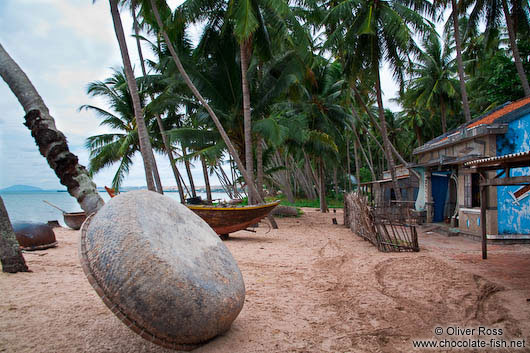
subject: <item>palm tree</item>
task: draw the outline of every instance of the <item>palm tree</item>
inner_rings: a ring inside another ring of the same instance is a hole
[[[84,166],[80,165],[76,156],[69,151],[66,137],[56,128],[54,120],[44,102],[27,76],[0,44],[0,75],[8,85],[19,101],[26,113],[25,120],[25,125],[30,129],[42,155],[47,159],[48,163],[59,178],[61,183],[66,186],[69,193],[76,198],[82,209],[89,214],[97,211],[104,203]]]
[[[167,154],[178,188],[179,195],[181,203],[185,203],[185,199],[183,185],[181,181],[181,176],[176,164],[172,150],[167,137],[165,133],[164,125],[160,114],[155,114],[156,119],[157,123],[164,146],[165,152]],[[145,65],[140,39],[140,30],[137,17],[136,10],[137,5],[135,0],[132,0],[131,5],[131,13],[133,20],[133,27],[135,34],[136,43],[142,72],[144,78],[147,77],[147,71]],[[152,102],[154,99],[153,94],[149,94]]]
[[[247,75],[251,59],[256,46],[260,46],[257,51],[266,59],[270,58],[270,37],[266,22],[266,19],[273,17],[276,23],[282,23],[278,28],[286,25],[282,22],[284,17],[289,16],[289,6],[284,0],[262,1],[255,1],[247,0],[206,2],[194,0],[187,0],[182,7],[192,21],[206,20],[216,25],[219,30],[231,30],[239,45],[239,53],[241,72],[242,99],[245,143],[245,159],[247,172],[252,183],[254,176],[251,111],[250,89]],[[249,192],[249,203],[253,201],[256,196]]]
[[[423,107],[417,104],[416,92],[407,88],[400,96],[396,101],[401,105],[402,109],[398,114],[400,115],[400,119],[414,132],[416,139],[416,147],[422,145],[425,140],[424,136],[425,136],[424,128],[426,127],[426,121],[425,117],[427,113]]]
[[[420,13],[432,13],[432,9],[429,3],[424,0],[407,1],[399,0],[380,1],[376,0],[346,0],[331,9],[326,19],[326,24],[333,29],[326,46],[338,48],[347,65],[346,69],[355,77],[360,71],[365,70],[369,72],[375,83],[376,99],[378,110],[378,114],[385,155],[388,162],[397,199],[402,199],[395,173],[395,164],[386,126],[381,86],[380,71],[381,65],[384,59],[390,64],[395,76],[399,81],[403,83],[403,75],[402,71],[409,54],[418,54],[419,50],[414,41],[409,26],[418,34],[425,33],[432,31],[432,27],[426,24]]]
[[[276,108],[284,119],[282,123],[290,133],[285,135],[292,140],[282,142],[282,144],[294,146],[293,150],[299,150],[301,144],[304,153],[303,158],[308,157],[316,170],[314,179],[319,195],[321,212],[327,212],[326,195],[326,160],[328,165],[338,164],[332,162],[340,159],[338,155],[340,141],[343,140],[343,133],[349,121],[349,115],[341,104],[342,87],[345,83],[342,79],[342,69],[338,62],[330,63],[322,57],[314,56],[303,71],[304,75],[292,89],[300,93],[297,97],[291,97],[290,101],[276,104]],[[265,125],[265,121],[259,125]]]
[[[419,56],[417,62],[412,66],[411,78],[408,83],[407,92],[407,99],[413,100],[416,106],[421,109],[427,109],[433,112],[439,109],[441,117],[442,133],[447,132],[447,106],[450,100],[456,98],[457,86],[457,81],[453,78],[454,72],[454,66],[447,46],[442,47],[441,43],[436,34],[430,34],[424,41],[423,45],[425,49]]]
[[[504,14],[504,19],[508,30],[508,34],[510,45],[518,75],[522,85],[524,93],[526,97],[530,96],[530,88],[527,77],[525,73],[522,61],[517,44],[516,31],[514,27],[514,16],[511,15],[507,0],[475,0],[473,9],[469,17],[469,27],[476,27],[479,21],[486,17],[486,33],[487,37],[492,31],[498,31],[501,22],[501,18]],[[529,7],[527,0],[511,0],[512,8],[523,13],[528,13]],[[529,26],[527,21],[526,26]]]
[[[102,82],[96,81],[89,84],[87,91],[88,95],[104,97],[115,114],[101,108],[90,105],[83,105],[78,109],[92,110],[103,119],[100,125],[105,125],[121,132],[116,132],[87,137],[86,146],[90,153],[89,172],[94,174],[102,169],[115,163],[120,162],[111,185],[118,191],[124,178],[128,173],[132,164],[132,158],[135,153],[141,150],[137,121],[135,117],[133,98],[129,91],[124,71],[115,70],[113,76]],[[138,94],[139,104],[144,105],[146,98],[146,92],[142,90]],[[150,123],[154,123],[152,118]]]
[[[471,120],[471,116],[466,85],[463,60],[462,57],[462,48],[459,24],[459,15],[462,11],[463,6],[461,6],[463,0],[458,5],[457,0],[451,0],[451,7],[452,11],[450,17],[450,21],[452,21],[453,37],[454,37],[456,53],[457,64],[463,110],[465,118],[468,123]],[[440,9],[442,13],[448,5],[447,0],[435,0],[434,3],[436,7]],[[446,26],[447,30],[450,27]]]
[[[155,187],[155,182],[153,177],[154,173],[153,167],[156,162],[153,155],[151,146],[144,119],[136,82],[129,56],[122,24],[118,8],[118,0],[109,0],[110,8],[115,31],[121,54],[128,86],[131,94],[135,116],[137,123],[140,149],[142,156],[145,171],[147,186],[148,190],[162,192],[162,188],[160,184]]]
[[[250,175],[242,163],[234,147],[215,113],[204,98],[197,89],[184,68],[174,47],[167,33],[164,28],[164,24],[160,16],[157,5],[154,0],[150,0],[150,4],[158,26],[158,29],[161,33],[176,65],[183,79],[194,95],[208,113],[212,119],[228,149],[230,154],[244,178],[246,183],[252,188],[254,193],[258,195],[255,185]],[[258,197],[258,201],[262,202],[261,197]]]

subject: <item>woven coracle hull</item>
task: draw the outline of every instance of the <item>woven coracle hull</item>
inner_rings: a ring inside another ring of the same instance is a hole
[[[233,257],[214,231],[200,218],[184,206],[172,199],[150,191],[134,191],[121,194],[111,200],[83,224],[80,245],[81,262],[89,281],[106,304],[117,317],[135,332],[154,343],[175,349],[190,350],[228,330],[243,307],[245,295],[243,278]]]
[[[13,228],[15,232],[17,240],[21,248],[25,250],[41,250],[57,246],[55,234],[52,228],[46,224],[36,223],[14,223]]]

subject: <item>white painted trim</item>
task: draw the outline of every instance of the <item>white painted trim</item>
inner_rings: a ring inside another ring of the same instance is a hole
[[[464,213],[475,214],[479,214],[481,213],[480,209],[474,208],[460,208],[459,210],[463,212]]]
[[[488,233],[487,238],[487,239],[498,240],[512,240],[529,239],[530,241],[530,234],[505,234],[507,235],[501,234],[493,234],[489,235]]]

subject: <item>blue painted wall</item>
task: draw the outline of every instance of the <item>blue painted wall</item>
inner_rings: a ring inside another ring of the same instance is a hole
[[[498,222],[498,234],[530,234],[530,196],[520,201],[518,205],[513,203],[514,200],[508,192],[514,192],[520,188],[519,186],[506,186],[502,187],[497,187]],[[497,135],[497,156],[513,153],[524,152],[530,150],[530,114],[529,114],[509,123],[508,132],[504,135]],[[526,176],[530,175],[530,168],[518,168],[511,171],[511,176]]]

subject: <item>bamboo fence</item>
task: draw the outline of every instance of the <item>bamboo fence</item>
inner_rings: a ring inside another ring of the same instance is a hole
[[[388,205],[377,207],[372,207],[369,202],[366,196],[356,193],[345,194],[344,201],[344,224],[348,227],[356,234],[364,239],[369,241],[381,251],[386,252],[413,251],[419,251],[417,232],[409,210],[405,207],[400,205]]]

